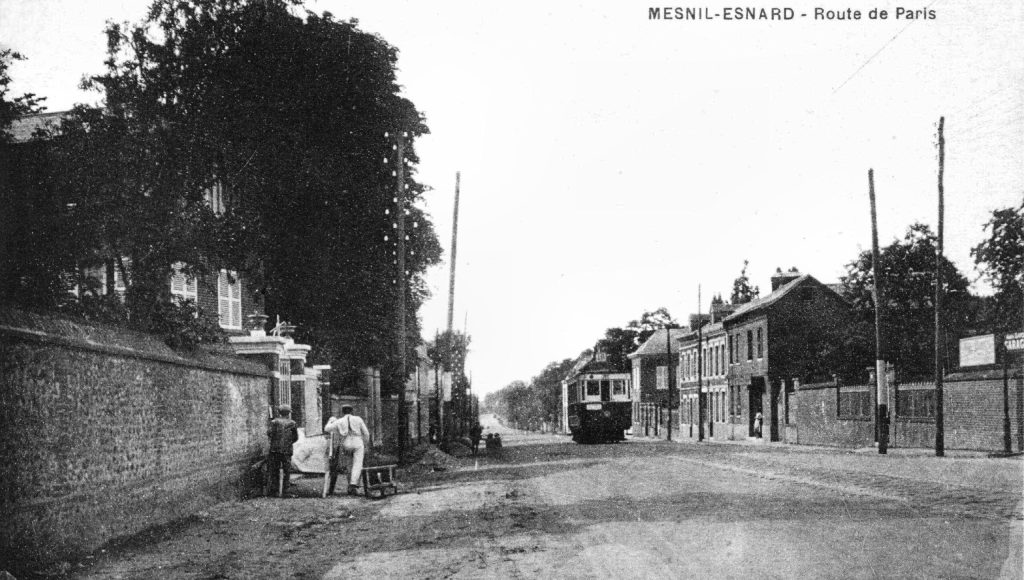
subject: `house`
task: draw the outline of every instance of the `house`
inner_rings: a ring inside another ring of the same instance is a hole
[[[731,415],[735,412],[728,394],[728,368],[726,357],[728,343],[723,320],[737,308],[717,298],[712,304],[710,317],[691,317],[691,332],[680,338],[678,346],[680,421],[681,435],[696,438],[700,436],[700,416],[698,392],[705,394],[704,426],[704,436],[708,438],[733,439]]]
[[[50,191],[47,182],[48,165],[45,142],[31,139],[38,130],[53,128],[67,112],[51,112],[20,118],[9,129],[12,144],[0,149],[0,167],[0,200],[9,211],[5,211],[0,236],[3,257],[0,267],[17,273],[31,258],[31,248],[25,248],[24,240],[35,239],[39,225],[35,220],[44,215],[51,216],[74,209],[64,205],[58,192]],[[215,314],[221,328],[229,335],[244,335],[245,317],[250,314],[263,314],[263,309],[257,294],[241,273],[232,270],[222,269],[197,278],[185,276],[185,263],[172,264],[167,283],[170,296],[194,302],[200,313]],[[124,274],[131,272],[131,261],[126,257],[101,263],[75,263],[74,256],[68,256],[65,275],[69,292],[79,299],[88,294],[99,296],[124,295],[126,287]],[[210,208],[219,215],[228,210],[230,201],[223,183],[217,182],[206,189],[205,199]],[[11,272],[0,272],[6,280]]]
[[[795,391],[795,380],[808,382],[815,377],[803,376],[838,328],[848,324],[851,314],[850,305],[834,289],[810,276],[793,269],[783,273],[780,268],[771,279],[771,293],[741,305],[723,321],[725,334],[728,394],[728,421],[734,438],[755,436],[754,420],[759,412],[763,417],[762,436],[772,441],[790,440],[785,433],[792,420],[790,400]]]
[[[678,362],[676,342],[691,332],[683,327],[666,330],[662,329],[657,330],[632,353],[627,356],[630,361],[633,393],[633,431],[634,435],[653,436],[661,436],[663,431],[667,430],[668,413],[669,379],[670,373],[676,373]],[[671,342],[672,348],[670,353],[667,345],[666,338]],[[678,375],[673,377],[678,385]]]

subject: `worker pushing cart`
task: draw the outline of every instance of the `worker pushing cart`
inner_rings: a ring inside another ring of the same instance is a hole
[[[349,458],[349,483],[347,493],[351,495],[357,495],[364,460],[365,448],[369,441],[369,433],[365,423],[361,418],[353,414],[353,408],[346,404],[342,409],[342,418],[331,417],[324,428],[325,432],[331,436],[328,452],[329,456],[328,479],[325,483],[324,496],[333,494],[337,478],[341,468],[341,458],[343,454]]]

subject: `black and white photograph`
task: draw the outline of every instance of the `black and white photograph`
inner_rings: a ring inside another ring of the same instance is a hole
[[[230,579],[799,578],[1024,578],[1024,4],[1018,0],[877,0],[656,4],[634,0],[479,2],[464,0],[0,0],[0,580]]]

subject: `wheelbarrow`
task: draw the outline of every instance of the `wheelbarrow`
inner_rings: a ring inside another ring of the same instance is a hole
[[[364,493],[367,498],[373,499],[375,494],[380,494],[375,497],[379,499],[386,497],[389,489],[392,495],[397,494],[397,487],[395,479],[394,471],[397,466],[396,464],[383,465],[366,467],[362,471],[361,477]]]

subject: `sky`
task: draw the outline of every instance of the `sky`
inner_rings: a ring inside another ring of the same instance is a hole
[[[934,10],[934,19],[895,19],[896,2],[850,0],[845,6],[862,11],[860,20],[815,20],[815,2],[791,0],[791,21],[650,20],[647,5],[634,0],[481,2],[468,1],[306,0],[307,9],[359,20],[362,29],[378,34],[400,50],[398,76],[406,94],[425,115],[432,133],[417,141],[419,179],[433,188],[424,200],[446,251],[445,263],[427,273],[433,296],[420,312],[426,339],[445,327],[455,172],[462,172],[454,324],[471,335],[470,371],[475,393],[485,393],[537,375],[548,363],[576,356],[614,328],[662,305],[681,321],[713,295],[727,296],[746,259],[751,281],[767,294],[774,269],[795,267],[825,282],[836,282],[859,252],[871,248],[867,171],[874,168],[881,244],[900,238],[914,221],[937,226],[937,120],[945,116],[945,252],[972,281],[978,277],[969,249],[981,241],[991,210],[1021,203],[1024,186],[1024,2],[921,1],[909,8]],[[12,66],[13,94],[30,91],[47,97],[50,111],[98,99],[77,89],[83,74],[102,70],[105,20],[137,22],[146,12],[147,0],[0,0],[0,46],[18,50],[30,59]],[[691,5],[719,15],[728,3],[709,1]],[[868,19],[872,8],[888,11],[888,20]]]

